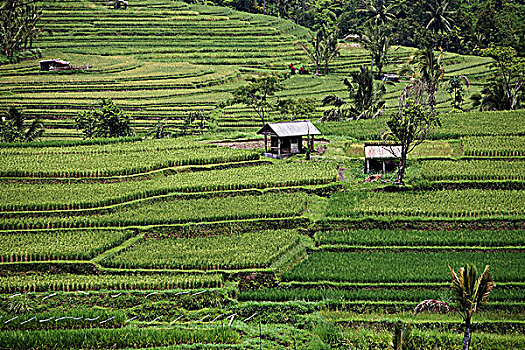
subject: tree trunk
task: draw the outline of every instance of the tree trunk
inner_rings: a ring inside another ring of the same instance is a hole
[[[328,73],[329,62],[327,61],[325,61],[325,75],[329,74]]]
[[[403,179],[406,169],[407,158],[407,154],[405,149],[403,149],[401,153],[401,156],[399,161],[398,172],[396,178],[396,182],[397,184],[401,184],[403,183]]]
[[[470,343],[471,329],[470,319],[467,319],[465,322],[465,328],[463,342],[463,350],[469,350]]]

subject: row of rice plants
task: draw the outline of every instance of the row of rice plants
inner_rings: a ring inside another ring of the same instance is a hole
[[[3,211],[52,210],[73,210],[98,207],[123,203],[138,199],[164,195],[171,193],[188,193],[229,190],[238,190],[254,188],[263,188],[324,184],[336,181],[336,172],[333,164],[326,162],[304,162],[302,163],[281,163],[257,166],[205,171],[179,173],[149,180],[105,183],[77,183],[73,184],[61,183],[32,184],[22,183],[0,183],[0,199],[4,204],[0,206]]]
[[[58,148],[73,147],[82,145],[85,146],[98,146],[112,144],[117,144],[122,146],[129,142],[141,141],[141,137],[136,136],[134,137],[106,138],[98,138],[83,140],[60,140],[38,141],[23,143],[0,143],[0,155],[4,156],[5,152],[9,153],[8,149],[16,148],[9,152],[13,154],[19,153],[28,148],[31,148],[35,153],[39,153],[40,149],[45,148],[50,148],[54,147]]]
[[[361,252],[315,252],[292,269],[281,276],[284,281],[320,281],[357,282],[446,282],[450,280],[450,273],[448,266],[456,269],[464,265],[468,262],[482,268],[487,264],[490,264],[491,273],[496,281],[523,281],[523,267],[525,263],[525,254],[521,252],[479,252],[457,251],[427,252],[384,252],[370,251],[365,254]]]
[[[470,156],[506,157],[525,156],[525,137],[521,136],[493,136],[491,137],[476,137],[462,138],[461,143],[463,147],[465,155]]]
[[[257,218],[274,218],[300,216],[306,207],[308,196],[304,193],[268,193],[263,195],[253,196],[217,197],[200,199],[176,200],[165,202],[159,202],[106,214],[63,217],[39,217],[35,218],[25,217],[4,219],[0,220],[0,228],[9,230],[18,229],[66,228],[97,227],[113,227],[140,226],[164,224],[176,224],[190,222],[207,222],[227,220],[239,220]]]
[[[3,276],[0,280],[0,290],[2,293],[35,292],[62,291],[66,292],[79,290],[84,291],[89,290],[93,291],[102,290],[148,290],[153,289],[158,290],[181,289],[209,288],[222,287],[223,281],[222,276],[217,274],[133,274],[133,273],[114,275],[107,274],[91,275],[67,274],[38,274],[15,275]]]
[[[125,312],[118,310],[80,309],[72,309],[67,311],[41,312],[33,315],[30,311],[16,317],[8,314],[0,317],[0,331],[13,330],[40,330],[63,329],[96,328],[116,328],[124,326],[125,322],[128,318]]]
[[[461,180],[525,180],[525,162],[519,161],[474,160],[470,161],[426,161],[422,163],[420,175],[424,178],[431,181],[450,180],[454,181]]]
[[[329,200],[325,215],[329,217],[366,216],[412,216],[435,217],[520,217],[524,216],[525,191],[513,190],[501,190],[487,191],[476,189],[468,189],[464,190],[455,190],[399,192],[372,192],[366,193],[358,192],[335,193]]]
[[[434,134],[429,137],[432,139],[456,139],[462,137],[483,136],[521,135],[525,134],[525,113],[518,111],[498,111],[496,112],[476,112],[454,113],[445,113],[440,115],[442,126],[436,130]],[[317,123],[316,125],[324,135],[333,135],[350,136],[362,140],[377,140],[381,139],[381,131],[386,130],[386,117],[382,117],[376,119],[342,122],[335,122]]]
[[[310,302],[328,300],[339,300],[343,301],[347,300],[362,301],[404,301],[419,302],[427,299],[448,300],[450,297],[450,291],[444,288],[438,289],[421,287],[419,288],[399,289],[377,288],[341,289],[295,288],[293,289],[271,288],[241,291],[237,297],[239,301],[271,301],[275,302],[294,301],[305,301]],[[525,290],[521,289],[509,289],[497,288],[490,294],[490,301],[505,302],[521,302],[525,301]]]
[[[352,349],[387,349],[392,347],[392,331],[358,328],[357,330],[353,327],[349,327],[342,330],[342,336],[346,344]],[[410,333],[412,337],[413,343],[415,348],[421,350],[446,349],[459,349],[463,339],[463,334],[452,332],[448,332],[441,330],[423,330],[415,329]],[[474,333],[469,349],[476,350],[520,349],[525,348],[525,336],[521,335],[496,334],[480,332],[479,331]]]
[[[103,262],[104,266],[124,268],[157,268],[180,269],[201,269],[205,270],[222,269],[236,269],[268,267],[274,260],[296,244],[299,236],[295,230],[266,230],[223,236],[171,239],[148,239],[110,259]]]
[[[525,230],[465,230],[443,231],[403,230],[352,230],[330,231],[319,231],[314,234],[314,239],[317,246],[328,245],[369,246],[455,246],[489,247],[522,246],[525,242]]]
[[[5,233],[0,233],[0,262],[42,261],[43,260],[88,260],[104,251],[121,243],[134,235],[134,231],[128,230],[55,230],[54,231],[26,232],[15,233],[11,232]]]
[[[0,342],[4,349],[11,349],[42,350],[62,348],[73,349],[136,348],[145,348],[171,345],[176,344],[219,343],[238,343],[240,339],[239,333],[229,327],[223,328],[218,328],[203,329],[171,328],[166,329],[138,328],[104,329],[99,328],[72,330],[24,331],[6,331],[0,333]]]
[[[10,155],[2,156],[0,162],[1,167],[0,176],[5,177],[102,177],[137,174],[159,169],[179,166],[212,164],[256,160],[260,158],[259,152],[251,150],[240,150],[227,147],[201,147],[193,149],[155,151],[155,156],[148,152],[110,153],[74,153],[25,155]]]
[[[1,144],[0,153],[3,157],[40,155],[54,155],[58,157],[76,154],[121,154],[151,152],[168,151],[178,151],[186,149],[193,151],[202,148],[202,152],[213,151],[221,152],[218,147],[186,137],[162,139],[152,139],[144,140],[139,137],[127,137],[123,138],[107,138],[91,139],[75,141],[63,141],[23,143],[11,144],[9,148],[7,144]]]

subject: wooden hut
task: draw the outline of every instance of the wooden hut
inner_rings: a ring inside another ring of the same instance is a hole
[[[41,71],[60,70],[66,70],[71,69],[70,62],[64,60],[58,59],[52,59],[48,60],[43,60],[39,62],[40,64],[40,69]]]
[[[377,171],[381,171],[384,173],[394,170],[397,164],[396,161],[400,158],[401,152],[401,146],[397,144],[386,142],[370,142],[364,144],[365,156],[364,173],[369,173],[373,170]]]
[[[315,135],[321,135],[320,131],[308,120],[300,120],[302,121],[297,121],[273,123],[268,123],[256,133],[261,134],[265,136],[265,149],[264,156],[275,158],[282,158],[301,153],[307,149],[303,148],[302,140],[304,136],[310,136],[311,148],[313,148],[314,138]],[[270,139],[270,143],[268,146],[268,137]]]

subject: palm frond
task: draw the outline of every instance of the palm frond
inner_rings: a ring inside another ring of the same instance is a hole
[[[335,95],[329,95],[325,97],[324,97],[322,101],[322,106],[332,105],[338,108],[346,104],[347,103],[344,99],[339,97]]]

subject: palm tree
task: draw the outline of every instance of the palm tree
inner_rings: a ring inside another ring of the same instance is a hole
[[[439,87],[439,85],[443,79],[445,72],[444,66],[442,65],[443,53],[440,48],[440,53],[437,57],[431,45],[427,45],[421,49],[417,50],[414,55],[410,57],[407,63],[402,69],[400,74],[404,75],[408,74],[412,76],[414,79],[422,81],[427,87],[427,91],[429,96],[429,103],[433,109],[436,104],[435,96]]]
[[[301,49],[303,49],[309,58],[314,64],[316,68],[315,71],[315,76],[319,75],[320,68],[321,62],[323,58],[323,44],[322,46],[324,33],[322,30],[318,30],[314,35],[310,35],[309,42],[305,43],[301,43],[297,44]]]
[[[360,43],[363,48],[367,49],[370,53],[372,64],[377,68],[377,72],[376,77],[382,78],[383,67],[388,63],[388,50],[390,45],[389,38],[386,32],[382,26],[377,26],[369,24],[365,27],[365,31],[362,35],[360,39]]]
[[[463,350],[468,350],[470,345],[471,329],[471,320],[473,315],[477,310],[478,306],[485,302],[495,285],[492,275],[488,272],[489,266],[488,264],[481,275],[477,277],[478,270],[475,266],[467,264],[467,266],[460,268],[456,274],[449,265],[452,276],[452,286],[451,290],[453,295],[453,299],[456,304],[456,309],[464,319],[465,327],[463,343]]]
[[[338,45],[337,30],[333,30],[324,34],[324,38],[322,48],[322,56],[324,63],[324,68],[325,74],[328,74],[329,63],[338,56],[340,55],[340,51]]]
[[[450,32],[452,28],[452,24],[453,20],[450,16],[456,13],[453,11],[446,10],[450,4],[449,0],[435,0],[433,4],[430,4],[430,11],[425,11],[426,14],[430,15],[430,19],[426,27],[427,29],[431,28],[435,33],[439,32],[443,33],[446,32]]]
[[[434,300],[426,300],[421,303],[415,308],[414,315],[424,311],[449,310],[453,310],[457,312],[462,316],[464,323],[464,327],[463,350],[469,350],[471,339],[471,320],[473,315],[477,310],[480,305],[486,302],[495,285],[494,281],[491,275],[488,271],[490,265],[487,265],[481,275],[477,276],[478,272],[476,267],[467,263],[466,266],[459,269],[457,273],[449,266],[452,276],[452,287],[451,285],[452,298],[455,303],[455,308],[451,309],[445,302]]]
[[[43,125],[39,119],[34,119],[28,128],[24,127],[25,118],[22,113],[18,111],[15,107],[12,107],[0,117],[0,141],[5,142],[28,142],[33,141],[42,135],[44,131]]]
[[[329,95],[324,98],[322,104],[325,106],[330,105],[336,108],[324,112],[324,117],[320,120],[330,120],[351,119],[355,120],[375,118],[382,113],[385,102],[382,97],[386,92],[385,85],[379,82],[374,82],[372,72],[365,66],[361,66],[359,70],[351,73],[351,83],[348,79],[344,79],[343,82],[349,93],[349,97],[353,100],[353,104],[349,104],[343,99],[335,95]]]
[[[394,20],[396,18],[396,14],[392,11],[396,10],[394,9],[403,3],[403,1],[398,3],[394,2],[390,3],[384,0],[370,0],[366,2],[366,8],[358,10],[361,12],[365,12],[367,16],[367,22],[371,22],[376,25],[383,25],[390,21]]]

